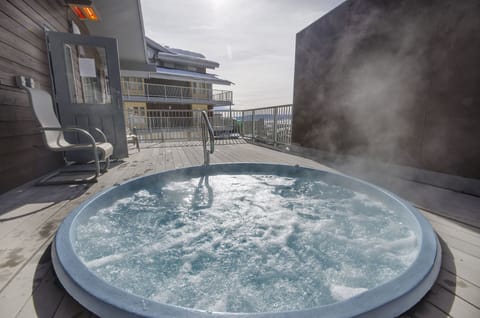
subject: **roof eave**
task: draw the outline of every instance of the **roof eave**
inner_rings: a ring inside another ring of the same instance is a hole
[[[233,83],[227,80],[225,80],[217,78],[207,79],[203,79],[197,78],[193,76],[180,75],[168,74],[150,73],[150,78],[154,78],[171,80],[184,81],[188,81],[201,83],[205,83],[223,85],[232,85]]]
[[[186,56],[184,55],[174,55],[166,53],[158,52],[157,54],[157,58],[162,61],[173,62],[180,62],[187,65],[197,66],[201,66],[212,69],[217,68],[220,66],[217,62],[205,59],[198,58]]]

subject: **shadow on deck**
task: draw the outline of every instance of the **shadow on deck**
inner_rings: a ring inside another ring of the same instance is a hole
[[[130,157],[115,166],[99,178],[99,182],[91,185],[34,187],[28,184],[0,196],[1,213],[0,218],[0,311],[0,317],[29,317],[52,318],[77,317],[96,317],[69,296],[57,280],[51,264],[50,246],[54,233],[65,216],[83,201],[101,190],[134,177],[161,171],[202,164],[203,158],[201,146],[193,145],[167,147],[153,144],[143,146],[139,153],[132,151]],[[456,222],[425,210],[421,210],[437,231],[443,250],[442,268],[436,283],[430,292],[413,308],[401,317],[480,317],[480,232],[476,224],[467,225]],[[314,161],[300,157],[245,143],[220,145],[211,158],[212,163],[243,162],[265,162],[295,165],[327,170],[331,169]],[[463,198],[461,194],[452,194],[449,198],[456,201],[451,206],[461,210]],[[467,202],[469,208],[475,201],[480,208],[480,198],[475,198]]]

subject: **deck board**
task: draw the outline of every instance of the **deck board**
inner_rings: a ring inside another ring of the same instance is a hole
[[[404,314],[399,317],[402,318],[451,318],[453,317],[444,312],[443,311],[427,301],[422,301],[411,310]]]
[[[52,267],[50,267],[39,286],[35,289],[22,308],[16,316],[18,318],[45,317],[53,317],[57,311],[63,299],[68,296],[63,289],[58,286],[57,280]]]
[[[161,171],[203,164],[202,145],[185,143],[184,145],[143,144],[140,153],[131,148],[129,158],[113,164],[109,172],[101,176],[98,183],[89,185],[36,187],[29,183],[0,196],[0,317],[29,317],[50,318],[79,317],[92,318],[96,316],[86,310],[67,294],[55,278],[49,257],[48,247],[58,226],[69,212],[89,197],[109,187],[134,177]],[[395,180],[395,192],[425,209],[421,211],[431,223],[440,238],[443,250],[442,268],[435,286],[420,303],[401,317],[480,317],[480,233],[478,217],[473,211],[480,211],[480,199],[424,185],[411,186],[409,181]],[[249,144],[240,140],[234,144],[223,143],[216,145],[216,151],[210,158],[212,163],[245,162],[260,162],[295,165],[328,170],[332,169],[317,162],[297,156]],[[439,203],[432,200],[435,195],[440,195],[452,200],[437,213]],[[461,220],[474,220],[467,224],[456,222],[448,217],[449,211]],[[419,195],[412,195],[412,188],[429,195],[427,200]]]
[[[92,314],[84,309],[81,305],[72,298],[67,296],[65,296],[62,300],[60,304],[53,317],[54,318],[91,318]]]
[[[452,293],[459,297],[478,309],[478,305],[480,304],[480,287],[472,284],[449,272],[442,268],[437,279],[437,284]]]
[[[425,298],[429,302],[433,304],[444,312],[447,313],[453,317],[472,318],[478,318],[480,313],[479,309],[466,302],[462,299],[444,288],[438,285],[434,285]]]
[[[36,290],[41,281],[51,267],[50,263],[40,263],[40,260],[45,250],[41,250],[36,253],[26,265],[19,271],[14,280],[13,279],[0,294],[0,300],[2,317],[15,317],[21,310],[24,307],[32,292]]]

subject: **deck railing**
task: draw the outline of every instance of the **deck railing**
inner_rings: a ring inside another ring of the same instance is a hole
[[[148,101],[157,102],[182,103],[201,103],[213,105],[232,105],[233,96],[232,91],[202,88],[168,85],[122,81],[122,93],[124,101]]]
[[[243,110],[208,110],[207,114],[213,128],[215,139],[234,139],[243,138],[258,142],[270,144],[274,146],[281,145],[289,145],[291,141],[291,131],[292,105],[282,105],[262,108]],[[202,126],[201,111],[193,110],[149,110],[141,114],[131,112],[126,115],[128,128],[136,133],[141,142],[188,141],[202,140]]]
[[[280,144],[285,145],[291,144],[292,110],[292,105],[281,105],[279,106],[275,106],[245,110],[244,109],[242,116],[242,136],[252,139],[254,141],[258,141],[274,145],[275,146]]]

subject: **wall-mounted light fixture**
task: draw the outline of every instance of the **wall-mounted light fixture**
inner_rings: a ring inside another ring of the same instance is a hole
[[[65,3],[69,5],[71,9],[77,17],[81,20],[98,21],[100,18],[98,12],[93,5],[93,0],[65,0]]]

